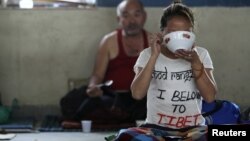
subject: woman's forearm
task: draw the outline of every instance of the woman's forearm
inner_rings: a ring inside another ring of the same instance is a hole
[[[198,89],[199,89],[201,95],[206,102],[212,102],[215,98],[215,96],[217,92],[217,87],[211,70],[202,68],[203,69],[199,71],[197,70],[193,70],[195,77],[196,84]]]
[[[136,99],[141,99],[145,97],[147,93],[147,91],[149,87],[150,82],[152,78],[152,73],[154,69],[155,63],[157,59],[157,57],[151,56],[148,62],[145,67],[139,70],[134,79],[131,85],[132,96]]]

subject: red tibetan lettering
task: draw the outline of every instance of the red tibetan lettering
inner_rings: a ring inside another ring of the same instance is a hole
[[[171,126],[179,128],[181,128],[191,125],[197,125],[198,117],[201,115],[199,114],[191,116],[178,116],[180,117],[171,116],[160,113],[156,114],[159,116],[158,124],[165,124],[167,126]]]

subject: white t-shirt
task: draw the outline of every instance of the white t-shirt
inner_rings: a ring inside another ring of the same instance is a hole
[[[200,125],[205,125],[205,119],[201,115],[202,98],[200,95],[195,83],[191,68],[191,63],[183,59],[171,59],[167,57],[162,54],[160,54],[156,62],[149,88],[147,94],[147,114],[146,123],[155,124],[166,127],[173,128],[181,128],[189,126]],[[212,61],[208,52],[205,48],[200,47],[196,47],[199,56],[205,68],[209,68],[213,69]],[[143,50],[140,55],[134,67],[136,74],[139,67],[143,68],[146,64],[151,54],[151,49],[150,47]]]

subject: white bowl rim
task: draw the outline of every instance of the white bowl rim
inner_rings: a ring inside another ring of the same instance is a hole
[[[174,36],[176,33],[177,35],[181,33],[186,33],[190,35],[191,36],[190,39],[193,43],[194,42],[196,37],[195,38],[195,34],[193,32],[189,31],[176,31],[166,34],[163,38],[164,43],[166,39],[166,38],[173,38],[181,41],[182,40],[186,38],[175,38],[179,36]],[[166,42],[166,46],[170,51],[174,52],[179,49],[182,49],[178,47],[172,48],[174,47],[170,45],[172,45],[171,39],[170,40],[167,44]],[[187,48],[189,48],[193,47],[191,46],[189,47]]]

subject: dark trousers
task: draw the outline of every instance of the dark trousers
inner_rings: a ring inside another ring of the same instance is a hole
[[[131,92],[121,93],[115,93],[107,89],[103,88],[104,94],[102,97],[94,98],[90,98],[86,93],[86,86],[76,90],[72,90],[61,99],[60,104],[62,113],[65,119],[74,120],[90,119],[96,122],[112,123],[131,122],[142,119],[146,119],[146,98],[140,100],[136,100],[132,98]]]

